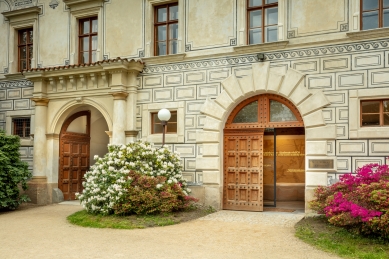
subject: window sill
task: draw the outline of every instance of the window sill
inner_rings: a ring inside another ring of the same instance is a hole
[[[144,58],[141,59],[147,64],[145,65],[154,64],[166,63],[183,61],[186,55],[185,53],[181,54],[175,54],[160,56],[156,56]]]
[[[184,137],[177,134],[165,134],[165,142],[166,144],[173,143],[180,143],[184,142]],[[161,144],[162,142],[162,134],[152,134],[148,136],[147,137],[147,141],[153,143],[157,144]]]
[[[350,130],[349,135],[350,139],[366,139],[364,138],[374,139],[389,138],[389,131],[388,127],[362,127],[364,128],[360,128],[357,130]]]
[[[366,30],[364,30],[356,32],[351,32],[346,34],[349,38],[356,39],[363,39],[382,38],[387,38],[387,37],[389,33],[389,28],[385,27],[387,28],[381,28]]]
[[[286,47],[289,43],[289,41],[277,41],[275,42],[264,43],[258,44],[250,45],[234,47],[234,52],[239,53],[249,53],[263,51],[267,51],[271,50],[282,49]]]
[[[24,75],[20,72],[17,72],[17,73],[6,74],[4,75],[6,79],[11,80],[20,80],[25,79]]]

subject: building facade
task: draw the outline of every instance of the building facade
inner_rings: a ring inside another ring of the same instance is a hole
[[[166,141],[168,146],[181,154],[185,177],[192,186],[193,194],[203,203],[221,209],[262,211],[264,205],[274,205],[276,201],[298,201],[306,204],[311,199],[315,186],[332,184],[342,175],[368,163],[386,164],[389,148],[389,0],[213,0],[0,0],[0,128],[9,133],[21,136],[21,155],[33,171],[29,194],[33,202],[44,204],[55,202],[60,193],[67,199],[74,199],[74,194],[81,190],[82,176],[93,162],[93,155],[104,156],[108,144],[123,144],[140,139],[160,146],[162,129],[156,115],[160,109],[167,108],[173,113],[167,128]]]

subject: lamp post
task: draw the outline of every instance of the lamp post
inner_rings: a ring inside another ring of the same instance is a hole
[[[171,114],[169,110],[164,108],[158,112],[158,118],[161,122],[161,124],[163,127],[163,132],[162,147],[164,146],[165,142],[165,133],[168,121],[171,117]]]

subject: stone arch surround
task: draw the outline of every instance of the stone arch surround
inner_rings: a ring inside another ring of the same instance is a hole
[[[327,185],[327,173],[332,172],[336,170],[336,156],[327,156],[328,142],[336,139],[336,129],[335,125],[326,125],[321,109],[330,104],[322,91],[311,92],[305,86],[305,74],[290,68],[284,76],[270,71],[270,62],[257,63],[252,65],[251,72],[248,76],[242,78],[238,78],[233,74],[221,82],[223,89],[216,99],[207,99],[201,108],[201,113],[205,115],[204,125],[203,129],[198,131],[196,135],[196,143],[203,146],[203,154],[196,157],[196,169],[203,171],[203,181],[205,200],[206,205],[210,205],[222,210],[223,172],[223,131],[225,123],[229,115],[240,102],[250,97],[261,94],[268,93],[277,94],[286,98],[292,102],[298,109],[304,121],[306,148],[306,171],[305,190],[306,212],[309,212],[307,206],[307,201],[312,200],[313,190],[319,185]],[[308,161],[311,159],[321,159],[332,160],[332,168],[309,168]]]

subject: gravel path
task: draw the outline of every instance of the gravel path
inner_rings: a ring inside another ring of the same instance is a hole
[[[98,229],[86,228],[71,225],[65,220],[67,216],[81,209],[80,206],[59,204],[0,214],[0,257],[5,259],[14,258],[154,258],[263,258],[321,258],[338,258],[315,249],[294,237],[293,225],[302,218],[303,214],[269,212],[262,213],[231,211],[221,211],[193,221],[171,226],[155,228],[131,230]]]

